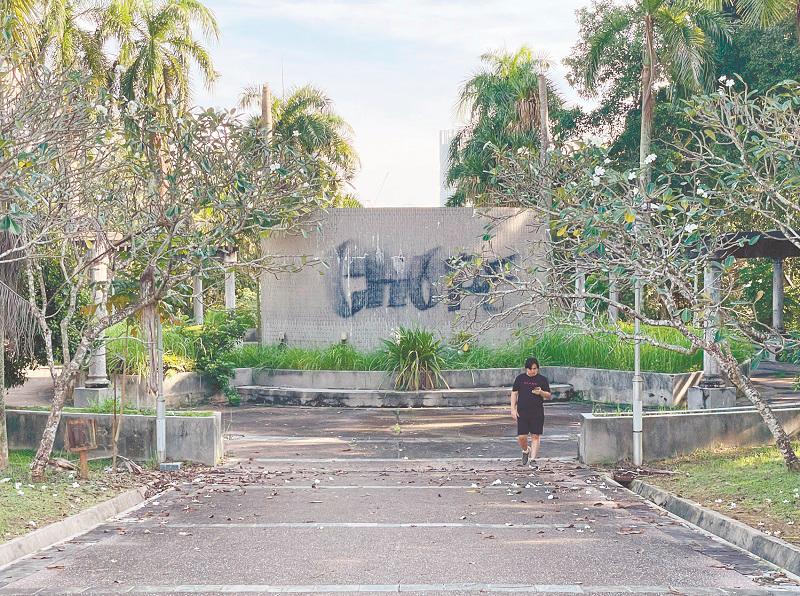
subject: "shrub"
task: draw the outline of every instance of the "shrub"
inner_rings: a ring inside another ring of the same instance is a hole
[[[401,327],[392,339],[384,340],[386,368],[397,375],[395,384],[398,389],[409,390],[432,389],[446,383],[441,374],[445,361],[442,354],[443,350],[442,342],[434,337],[433,333],[418,329],[407,329]]]
[[[240,343],[246,331],[254,325],[252,313],[239,311],[223,311],[210,314],[205,323],[199,330],[196,355],[197,369],[204,372],[209,376],[228,399],[231,405],[240,405],[240,396],[230,384],[230,378],[235,367],[235,363],[231,355],[232,350]]]

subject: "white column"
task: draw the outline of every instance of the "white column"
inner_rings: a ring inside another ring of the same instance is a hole
[[[103,238],[99,235],[95,239],[95,243],[91,253],[93,263],[90,269],[90,278],[92,286],[93,301],[95,305],[95,318],[107,316],[108,282],[108,260]],[[98,335],[96,344],[91,353],[85,386],[91,388],[104,388],[109,386],[110,382],[107,375],[105,331]]]
[[[268,318],[268,296],[267,291],[269,280],[269,274],[266,270],[259,273],[259,338],[261,346],[266,346],[270,343],[270,339],[267,333],[267,327],[266,322]],[[266,258],[267,247],[267,243],[266,239],[261,239],[260,244],[260,251],[262,259]]]
[[[782,334],[784,330],[784,301],[785,297],[784,288],[784,267],[782,258],[773,259],[773,281],[772,304],[772,327],[777,336]],[[776,361],[776,355],[769,351],[767,360]],[[776,336],[776,342],[780,340]]]
[[[615,303],[619,302],[619,295],[617,275],[613,272],[609,272],[609,300]],[[608,314],[609,322],[613,324],[617,323],[619,316],[619,311],[617,306],[613,304],[609,304],[608,309]]]
[[[704,289],[710,300],[710,310],[705,322],[704,337],[706,342],[713,343],[719,328],[719,314],[718,310],[721,297],[722,268],[718,262],[711,261],[706,265],[704,273]],[[722,385],[721,370],[719,364],[708,352],[704,352],[703,359],[703,377],[701,385],[705,387],[718,387]]]
[[[225,289],[224,304],[226,310],[232,310],[236,308],[235,277],[235,271],[233,268],[237,261],[237,254],[235,250],[224,254],[223,261],[225,268],[225,276],[224,287]]]
[[[583,296],[585,292],[586,276],[585,271],[578,269],[576,272],[575,287],[576,293],[578,296],[575,303],[576,317],[578,321],[582,321],[585,319],[586,311],[586,300]]]
[[[193,281],[193,293],[192,297],[193,307],[193,315],[194,323],[201,326],[204,322],[204,313],[203,290],[203,279],[199,274],[194,276]]]

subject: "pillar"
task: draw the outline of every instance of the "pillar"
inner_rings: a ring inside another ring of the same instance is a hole
[[[703,378],[698,386],[690,387],[687,393],[687,405],[689,410],[727,408],[735,406],[736,398],[736,388],[727,385],[721,373],[720,366],[708,352],[704,352],[703,359]],[[710,311],[705,321],[704,338],[706,342],[713,343],[719,328],[719,319],[718,309],[721,299],[722,268],[720,263],[712,261],[706,264],[704,275],[704,288],[710,302]]]
[[[610,302],[619,303],[619,293],[617,276],[615,272],[610,272],[608,277],[609,281],[609,298]],[[613,324],[617,324],[619,317],[619,308],[614,304],[609,303],[608,310],[608,314],[609,322]]]
[[[719,326],[719,316],[718,309],[721,298],[721,291],[722,269],[719,263],[715,261],[711,261],[706,265],[704,273],[704,288],[711,302],[710,312],[705,321],[704,337],[706,342],[714,342]],[[701,383],[703,386],[716,387],[722,384],[721,372],[718,363],[708,352],[704,351],[703,360],[703,379]]]
[[[193,309],[193,315],[194,323],[201,326],[204,322],[203,282],[202,276],[198,274],[193,277],[193,293],[192,297]]]
[[[108,260],[104,240],[99,234],[95,240],[94,246],[91,250],[92,264],[90,268],[90,281],[92,285],[92,295],[95,306],[95,318],[105,317],[107,313],[108,285]],[[99,334],[95,345],[91,353],[85,386],[89,388],[106,388],[111,384],[107,375],[105,331]]]
[[[580,269],[576,271],[575,287],[577,298],[575,303],[576,317],[578,321],[582,321],[585,319],[586,311],[586,299],[584,296],[585,292],[586,276],[585,272]]]
[[[782,257],[773,259],[773,281],[772,304],[772,326],[774,333],[778,336],[782,335],[784,328],[784,301],[785,297],[784,288],[784,266]],[[776,361],[776,355],[770,351],[767,358],[771,361]],[[781,342],[777,337],[776,341]]]
[[[267,291],[269,279],[269,272],[263,269],[259,274],[259,341],[262,346],[266,346],[270,344],[270,339],[267,333],[267,328],[266,323],[268,316],[268,312]],[[260,244],[261,257],[264,258],[267,250],[267,244],[266,239],[261,239]]]
[[[224,290],[225,288],[224,305],[226,310],[233,310],[236,308],[235,277],[235,271],[233,267],[237,262],[237,252],[233,249],[232,251],[224,254],[223,261],[225,267]]]

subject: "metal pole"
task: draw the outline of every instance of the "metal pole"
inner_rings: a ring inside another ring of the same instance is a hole
[[[643,438],[642,434],[643,426],[643,412],[642,391],[643,381],[641,370],[640,320],[638,316],[641,312],[643,291],[641,280],[637,277],[635,281],[635,308],[634,329],[634,365],[633,388],[633,462],[635,466],[641,466],[643,462]]]
[[[166,414],[163,379],[163,338],[162,327],[160,316],[156,315],[157,356],[157,365],[158,369],[157,376],[156,418],[156,432],[157,454],[158,464],[166,462],[166,424],[165,420]]]
[[[268,304],[268,289],[270,281],[269,272],[263,269],[259,274],[259,338],[262,346],[267,346],[270,342],[271,336],[268,334],[267,323],[269,315]],[[273,121],[271,109],[272,103],[271,91],[269,87],[266,83],[262,86],[261,109],[261,122],[264,129],[265,141],[268,145],[271,141],[273,130]],[[261,238],[259,244],[260,257],[265,258],[267,253],[267,242],[265,238]]]

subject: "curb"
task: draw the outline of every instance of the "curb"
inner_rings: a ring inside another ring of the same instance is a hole
[[[800,548],[778,538],[770,536],[739,521],[702,506],[692,501],[680,498],[665,490],[655,487],[637,479],[632,481],[629,489],[656,505],[706,531],[717,536],[738,547],[787,571],[796,576],[800,576]]]
[[[115,516],[144,502],[147,486],[142,486],[124,492],[109,500],[98,504],[76,514],[0,545],[0,569],[26,556],[45,548],[64,541],[86,532]]]

